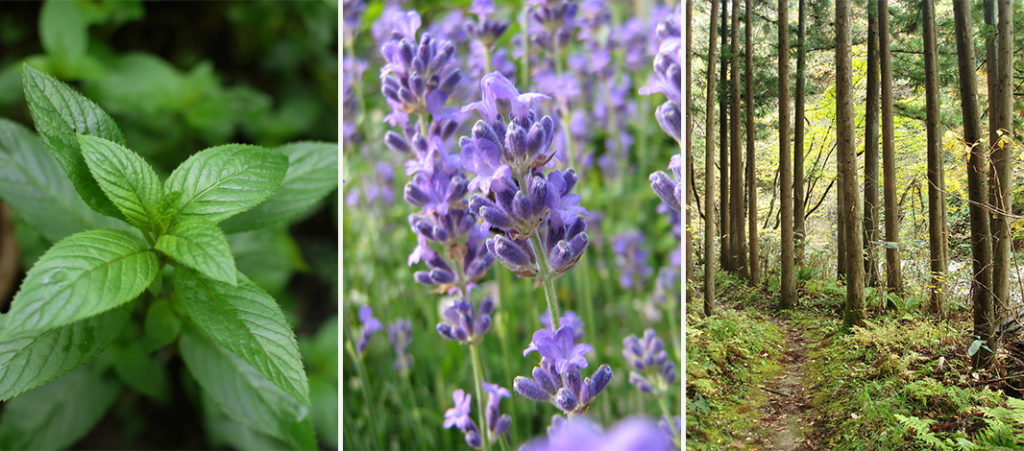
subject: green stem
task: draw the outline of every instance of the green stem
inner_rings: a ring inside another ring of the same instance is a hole
[[[487,45],[482,45],[484,49],[484,53],[485,75],[488,74],[492,71],[491,52],[490,47]]]
[[[586,318],[586,322],[585,329],[589,328],[589,337],[595,337],[595,325],[593,315],[593,297],[591,289],[590,273],[591,265],[591,259],[587,254],[582,257],[584,259],[583,268],[576,272],[581,276],[584,313]]]
[[[669,428],[672,432],[673,437],[673,441],[676,441],[679,436],[680,431],[676,431],[675,423],[674,418],[671,414],[668,408],[666,397],[663,393],[662,395],[655,396],[658,400],[659,406],[665,418],[668,422]]]
[[[489,431],[486,424],[482,396],[482,381],[483,377],[482,366],[477,343],[470,343],[470,346],[474,376],[474,385],[476,396],[476,402],[478,413],[479,428],[482,441],[482,449],[486,451],[489,449]]]
[[[362,382],[362,392],[367,412],[367,417],[371,426],[376,444],[375,449],[382,449],[380,434],[377,428],[376,421],[371,420],[376,418],[375,413],[376,408],[370,394],[370,381],[368,377],[361,356],[355,351],[353,343],[351,336],[346,348],[356,365],[357,375]]]
[[[558,305],[557,294],[554,287],[553,278],[551,277],[549,265],[546,252],[545,252],[537,232],[531,235],[531,242],[539,264],[540,268],[538,276],[541,279],[545,294],[546,302],[551,314],[551,329],[557,332],[560,315],[560,310]]]

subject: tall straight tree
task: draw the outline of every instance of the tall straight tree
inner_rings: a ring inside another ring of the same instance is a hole
[[[961,105],[965,143],[971,148],[967,164],[970,206],[971,239],[973,275],[971,286],[973,312],[974,334],[987,345],[979,348],[972,358],[972,365],[976,368],[987,368],[991,365],[996,344],[990,342],[994,334],[995,322],[991,290],[992,276],[991,259],[992,255],[989,216],[983,205],[987,200],[988,176],[987,152],[982,139],[982,132],[977,95],[978,90],[975,69],[975,54],[972,30],[971,9],[967,0],[954,0],[955,35],[958,54],[958,65]]]
[[[934,0],[921,0],[923,29],[926,102],[926,119],[929,217],[930,285],[929,309],[940,317],[945,315],[946,257],[946,231],[944,218],[946,214],[944,198],[944,184],[941,152],[940,107],[939,98],[937,48],[936,40]]]
[[[1002,322],[1010,317],[1009,277],[1012,253],[1011,247],[1012,241],[1009,232],[1009,222],[1006,214],[1012,214],[1013,160],[1012,140],[1013,136],[1012,98],[1013,94],[1012,74],[1013,52],[1013,21],[1012,2],[1008,0],[998,0],[998,27],[996,55],[997,72],[988,76],[997,76],[996,91],[990,94],[990,103],[996,119],[997,137],[991,148],[992,168],[992,192],[995,197],[993,204],[999,212],[992,219],[991,225],[993,237],[993,287],[998,321]]]
[[[720,257],[722,268],[726,270],[732,270],[731,246],[732,242],[730,237],[732,229],[730,202],[730,179],[729,174],[731,167],[729,163],[729,96],[729,66],[730,58],[726,51],[733,52],[729,42],[729,0],[722,0],[721,49],[722,53],[721,64],[719,106],[721,117],[719,123],[720,135],[719,168],[720,178],[719,182],[720,200],[719,210],[720,214]]]
[[[885,216],[886,266],[886,284],[889,291],[896,294],[902,294],[902,283],[899,250],[899,234],[900,214],[897,206],[894,134],[893,119],[892,78],[889,25],[888,0],[877,0],[879,33],[878,37],[881,83],[881,112],[882,150],[884,185],[883,191]]]
[[[754,120],[752,88],[752,56],[753,52],[752,37],[752,0],[745,0],[745,96],[746,124],[745,128],[746,138],[746,179],[748,207],[749,245],[749,281],[751,285],[758,286],[760,279],[760,271],[758,249],[757,185],[756,172]]]
[[[863,222],[865,251],[864,255],[865,275],[868,286],[878,286],[878,279],[877,249],[879,217],[878,205],[879,167],[878,139],[879,135],[878,123],[879,103],[879,80],[877,39],[878,35],[877,25],[877,5],[870,1],[867,4],[868,27],[867,42],[867,79],[864,164],[865,177],[864,190],[864,218]]]
[[[713,217],[714,199],[714,113],[716,50],[715,45],[717,29],[718,1],[712,1],[710,17],[707,75],[705,126],[706,137],[705,142],[705,182],[704,205],[705,216],[704,239],[704,254],[705,258],[704,275],[704,309],[705,315],[709,316],[714,313],[714,299],[715,281],[714,277],[715,255],[713,251],[714,237],[714,222]]]
[[[681,169],[684,174],[685,205],[684,209],[685,221],[685,250],[686,254],[685,273],[686,290],[690,290],[693,272],[693,253],[690,206],[693,201],[692,189],[693,183],[691,172],[692,153],[691,149],[692,145],[693,123],[691,99],[692,93],[692,67],[691,63],[692,51],[692,24],[693,0],[685,0],[686,16],[685,41],[685,59],[686,63],[685,82],[685,92],[684,105],[686,122],[685,139],[685,166]]]
[[[806,54],[806,0],[799,0],[798,7],[798,43],[795,102],[794,135],[794,182],[793,187],[794,209],[795,261],[799,265],[803,262],[806,239],[805,218],[804,165],[805,113]]]
[[[778,68],[779,82],[778,93],[780,189],[781,225],[781,292],[780,307],[785,308],[794,307],[796,300],[796,290],[794,260],[793,201],[793,191],[792,158],[789,137],[789,71],[788,0],[778,0]]]
[[[845,245],[843,249],[845,255],[847,288],[844,316],[844,326],[863,325],[865,317],[864,296],[861,223],[858,201],[857,165],[854,144],[853,108],[852,103],[852,53],[850,9],[849,0],[837,0],[835,14],[835,42],[837,139],[838,169],[841,175],[843,197],[841,207],[847,220]]]
[[[740,136],[741,117],[740,104],[741,106],[739,54],[739,18],[740,0],[732,0],[731,25],[731,77],[730,150],[730,181],[731,187],[730,202],[731,218],[730,245],[732,261],[729,266],[743,277],[747,277],[747,271],[744,212],[744,204],[745,198],[744,185],[743,153]]]

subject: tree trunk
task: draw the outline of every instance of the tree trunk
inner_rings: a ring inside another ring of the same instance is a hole
[[[844,249],[846,266],[847,289],[844,316],[844,326],[863,325],[865,320],[862,246],[861,223],[858,198],[857,166],[854,142],[854,135],[852,97],[852,52],[850,10],[849,0],[837,0],[835,13],[836,41],[835,63],[836,69],[836,95],[837,137],[839,162],[838,169],[842,175],[843,209],[846,222],[846,237]]]
[[[944,317],[945,311],[946,261],[945,216],[942,167],[940,117],[937,52],[935,26],[934,0],[922,0],[921,4],[923,27],[926,100],[926,124],[928,180],[930,272],[931,270],[929,309],[939,317]]]
[[[982,205],[987,202],[988,186],[987,180],[988,176],[987,151],[982,141],[982,131],[977,96],[977,80],[975,70],[974,46],[970,6],[967,0],[954,0],[954,12],[961,104],[964,132],[964,140],[970,148],[967,170],[970,202],[971,240],[973,275],[971,286],[971,295],[973,310],[974,334],[987,345],[988,349],[981,347],[972,357],[972,367],[979,369],[991,366],[996,343],[989,343],[994,334],[994,321],[992,295],[989,289],[992,282],[991,258],[992,248],[988,213]]]
[[[884,184],[886,259],[886,281],[889,292],[902,295],[902,286],[899,250],[899,233],[900,215],[897,203],[897,192],[894,150],[893,107],[892,92],[892,79],[889,26],[888,0],[878,0],[879,50],[880,71],[881,75],[882,149]]]
[[[778,53],[779,97],[778,101],[779,115],[779,153],[780,177],[781,237],[781,291],[780,308],[792,308],[796,302],[796,291],[794,261],[793,200],[793,169],[789,135],[789,84],[788,71],[789,65],[788,0],[778,0]]]
[[[729,163],[729,86],[729,55],[725,51],[733,52],[729,42],[729,22],[728,0],[721,0],[722,4],[721,45],[722,58],[721,63],[719,106],[721,117],[719,124],[720,136],[719,167],[720,177],[719,181],[720,203],[719,207],[720,215],[720,262],[724,270],[732,270],[731,240],[732,222],[730,205],[730,171],[731,167]]]
[[[746,178],[748,205],[749,249],[749,283],[754,286],[759,285],[760,277],[760,265],[758,251],[758,234],[756,165],[754,139],[755,137],[752,88],[752,55],[753,51],[752,36],[752,23],[751,18],[752,4],[751,0],[745,0],[745,64],[746,144]]]
[[[865,256],[864,260],[866,281],[869,286],[878,286],[877,248],[879,216],[878,205],[878,190],[879,158],[878,149],[879,131],[878,127],[879,99],[879,82],[877,36],[877,6],[869,1],[867,5],[868,15],[867,70],[867,89],[865,131],[865,151],[864,218],[863,222],[864,234]]]
[[[705,315],[709,316],[714,313],[714,289],[715,284],[714,273],[715,267],[713,247],[714,241],[713,213],[714,203],[713,197],[714,177],[714,126],[715,70],[717,56],[715,46],[717,27],[718,1],[712,1],[710,17],[710,32],[708,53],[705,125],[706,138],[705,153],[705,180],[704,209],[706,217],[704,232],[704,252],[705,256],[704,279],[704,309]]]
[[[1009,0],[999,0],[997,4],[998,22],[998,33],[996,39],[996,90],[990,94],[991,111],[995,112],[997,136],[991,148],[992,168],[991,181],[994,207],[1001,212],[1012,213],[1013,159],[1012,140],[1013,136],[1012,87],[1013,31],[1012,4]],[[993,287],[998,323],[1010,318],[1009,276],[1012,255],[1008,218],[1003,214],[996,214],[992,219],[991,226],[993,238]]]
[[[743,156],[743,148],[741,147],[740,130],[742,119],[740,108],[741,106],[739,52],[740,43],[739,38],[739,14],[740,0],[733,0],[731,19],[732,23],[731,32],[731,82],[730,161],[731,193],[730,197],[731,221],[731,243],[732,261],[729,265],[743,277],[747,277],[747,267],[744,213],[745,207]]]
[[[693,181],[691,173],[688,169],[692,163],[692,150],[693,118],[691,105],[692,87],[692,67],[691,63],[692,51],[692,26],[693,0],[686,0],[685,54],[686,62],[684,107],[686,120],[685,141],[685,156],[686,166],[683,170],[685,182],[685,203],[684,207],[685,223],[685,250],[686,254],[685,267],[685,287],[689,298],[693,272],[693,250],[690,207],[693,201],[692,188]]]
[[[794,183],[793,187],[794,199],[794,218],[795,260],[796,264],[803,264],[806,241],[805,217],[804,162],[805,114],[806,34],[806,0],[799,0],[798,7],[798,44],[795,103],[794,132]]]

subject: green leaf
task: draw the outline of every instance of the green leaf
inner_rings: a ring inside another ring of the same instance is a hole
[[[71,234],[89,229],[128,227],[121,222],[96,213],[81,199],[53,156],[48,152],[40,139],[26,127],[0,117],[0,196],[18,215],[22,220],[51,242],[55,242]]]
[[[157,208],[160,202],[162,193],[160,180],[153,169],[142,157],[121,145],[99,137],[79,135],[78,139],[83,156],[92,174],[104,193],[123,214],[129,223],[137,227],[150,230],[159,230],[161,222]]]
[[[61,449],[69,447],[86,435],[104,416],[113,405],[121,391],[119,384],[104,377],[92,368],[86,367],[7,402],[0,425],[0,449]]]
[[[237,279],[235,263],[226,236],[216,225],[200,217],[184,219],[176,223],[163,235],[157,240],[156,249],[173,258],[179,262],[198,271],[204,275],[214,280],[227,283],[233,286],[237,285]]]
[[[264,228],[229,235],[228,239],[239,271],[245,274],[259,286],[271,293],[279,293],[283,291],[292,275],[297,270],[308,269],[296,242],[287,229]]]
[[[251,429],[285,441],[294,448],[305,449],[316,449],[316,441],[312,424],[309,403],[300,401],[286,393],[272,383],[259,371],[228,350],[209,341],[198,333],[186,327],[179,341],[179,349],[184,363],[205,393],[209,395],[228,416]]]
[[[282,441],[271,436],[254,430],[233,419],[227,415],[209,393],[202,391],[201,398],[204,426],[211,449],[228,447],[241,450],[256,450],[261,451],[280,450],[284,451],[292,448]]]
[[[169,301],[162,299],[158,299],[150,304],[145,319],[145,332],[143,340],[147,351],[151,352],[164,347],[176,340],[182,327],[181,322]]]
[[[195,154],[174,170],[164,185],[165,195],[178,197],[168,216],[173,222],[184,218],[198,216],[215,223],[254,207],[271,196],[280,184],[286,172],[288,163],[285,155],[260,147],[236,144],[228,144],[207,149]]]
[[[251,210],[228,220],[223,224],[224,230],[229,233],[265,227],[269,225],[286,221],[309,209],[337,188],[338,174],[337,144],[318,142],[298,142],[279,147],[274,150],[287,156],[289,160],[287,172],[277,192],[271,197]]]
[[[109,199],[105,196],[90,172],[80,151],[76,134],[87,134],[101,137],[122,145],[126,143],[122,133],[112,118],[97,105],[67,85],[44,73],[24,65],[23,84],[25,95],[34,124],[48,150],[52,153],[67,174],[79,194],[88,205],[99,213],[120,219],[124,218]]]
[[[77,2],[49,1],[43,4],[39,14],[39,26],[40,42],[45,52],[64,64],[75,61],[85,55],[88,44],[88,25]]]
[[[156,253],[142,240],[126,232],[106,229],[98,229],[69,236],[51,247],[28,273],[13,301],[10,310],[0,321],[0,337],[11,337],[58,327],[93,316],[133,300],[146,288],[158,273],[159,265]]]
[[[275,385],[306,405],[310,403],[308,383],[294,334],[279,306],[274,299],[242,274],[238,274],[239,278],[237,287],[210,279],[183,267],[177,267],[174,274],[174,288],[184,310],[202,332],[214,342],[240,357],[255,368]]]
[[[7,400],[21,393],[50,381],[82,365],[96,357],[116,339],[129,319],[129,315],[126,309],[120,308],[65,326],[38,333],[20,335],[16,337],[0,340],[0,400]]]
[[[116,345],[111,349],[114,353],[113,366],[120,379],[127,385],[136,391],[152,398],[162,403],[166,403],[170,396],[170,388],[165,367],[147,354],[140,341],[133,341],[123,345]]]

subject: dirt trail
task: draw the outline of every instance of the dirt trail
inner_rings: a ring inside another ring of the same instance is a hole
[[[779,324],[787,333],[787,348],[779,362],[784,366],[780,374],[760,387],[768,394],[768,402],[761,409],[764,414],[761,424],[766,427],[768,433],[765,445],[771,449],[786,450],[814,450],[809,439],[812,428],[809,412],[810,390],[805,380],[807,355],[806,339],[801,330],[793,328],[787,321],[781,320]]]

